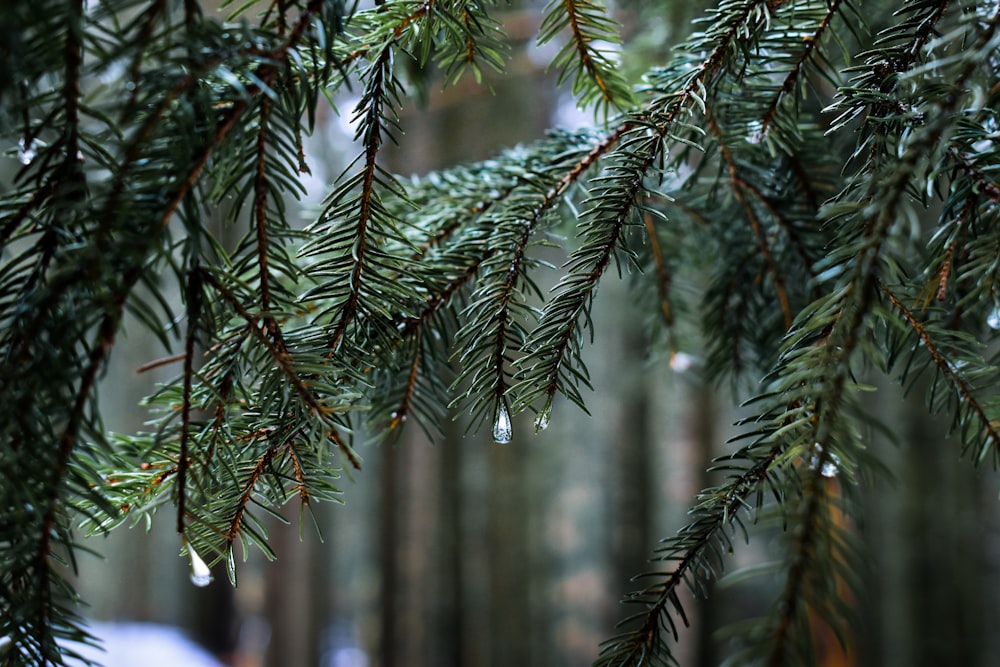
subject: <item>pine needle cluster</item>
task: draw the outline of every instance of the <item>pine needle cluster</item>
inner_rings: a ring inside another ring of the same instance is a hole
[[[949,417],[972,463],[998,462],[998,374],[987,345],[1000,325],[999,183],[1000,8],[982,0],[909,0],[880,17],[862,11],[859,0],[720,0],[686,41],[634,83],[623,78],[620,28],[600,0],[555,0],[545,8],[537,40],[562,44],[552,64],[597,120],[590,130],[560,131],[483,161],[406,179],[384,168],[383,147],[402,138],[400,110],[417,91],[401,62],[436,73],[445,86],[507,66],[501,7],[472,0],[387,0],[366,8],[333,0],[258,0],[209,11],[197,0],[33,0],[0,8],[0,137],[13,165],[0,193],[0,664],[63,665],[88,637],[69,578],[80,550],[76,525],[99,531],[168,511],[193,562],[225,560],[235,585],[237,544],[271,553],[264,518],[291,502],[309,513],[318,501],[337,501],[339,475],[363,466],[354,433],[390,437],[411,420],[433,435],[455,406],[508,442],[513,414],[530,411],[544,430],[560,395],[583,407],[590,380],[581,353],[591,334],[593,299],[608,272],[634,271],[636,291],[654,303],[656,338],[671,351],[700,347],[707,376],[749,392],[751,410],[733,452],[718,462],[726,481],[699,494],[688,526],[664,541],[644,586],[625,600],[634,612],[601,650],[601,667],[675,664],[672,646],[686,620],[681,587],[706,595],[749,521],[774,511],[788,530],[781,589],[766,616],[748,622],[732,664],[811,664],[815,617],[843,636],[851,615],[843,594],[864,567],[864,555],[841,519],[857,513],[853,490],[877,465],[867,451],[861,375],[879,370],[909,386],[929,376],[928,408]],[[170,348],[177,377],[148,399],[158,415],[146,433],[109,436],[101,423],[96,389],[127,313],[133,313]],[[356,153],[307,229],[293,223],[308,164],[302,144],[321,108],[349,85],[361,93],[351,111]],[[679,275],[703,276],[702,289],[678,290]],[[226,243],[214,222],[220,214],[238,242]]]

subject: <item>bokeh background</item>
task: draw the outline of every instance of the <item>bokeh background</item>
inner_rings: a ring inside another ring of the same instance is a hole
[[[97,634],[107,638],[107,665],[198,665],[167,646],[184,636],[222,663],[239,667],[552,667],[589,665],[628,609],[620,604],[633,576],[650,569],[657,541],[680,528],[698,490],[711,484],[710,459],[725,452],[741,396],[703,381],[696,341],[676,355],[648,334],[649,313],[629,293],[630,278],[607,277],[595,305],[596,342],[587,353],[595,392],[586,396],[590,416],[569,403],[556,404],[550,429],[536,435],[528,415],[516,418],[513,442],[496,446],[488,433],[468,433],[461,418],[445,426],[446,438],[432,444],[414,427],[397,441],[362,447],[365,469],[342,482],[344,504],[315,507],[322,538],[293,502],[287,509],[288,525],[274,521],[269,533],[279,560],[267,563],[256,551],[238,565],[239,586],[233,590],[220,567],[208,588],[193,587],[170,516],[88,541],[104,558],[82,557],[78,585]],[[890,382],[879,383],[869,408],[888,428],[871,433],[871,449],[892,472],[864,484],[865,520],[852,528],[872,553],[862,599],[854,601],[860,619],[849,658],[833,646],[822,655],[823,666],[996,666],[1000,648],[1000,527],[997,474],[975,469],[945,433],[946,420],[931,418],[919,399],[902,397]],[[545,69],[552,52],[533,45],[543,6],[517,0],[502,10],[512,42],[510,76],[480,87],[468,76],[447,91],[431,78],[424,104],[401,109],[404,134],[385,156],[392,169],[405,175],[490,156],[500,148],[539,138],[549,126],[591,123]],[[168,376],[169,368],[137,375],[137,367],[166,353],[137,323],[129,324],[100,390],[107,427],[116,431],[136,431],[148,417],[137,400]],[[717,627],[763,610],[773,594],[766,579],[749,584],[724,582],[709,600],[690,601],[692,628],[679,640],[680,665],[718,665],[730,640]],[[630,40],[624,66],[637,72],[666,57],[670,47],[687,35],[704,2],[639,0],[614,7]],[[326,109],[310,142],[310,197],[301,203],[303,224],[353,153],[349,95],[341,101],[342,117]],[[763,526],[731,557],[731,571],[773,558],[776,528]],[[219,230],[236,241],[240,230]]]

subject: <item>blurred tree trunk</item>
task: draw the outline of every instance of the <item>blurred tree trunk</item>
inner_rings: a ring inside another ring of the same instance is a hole
[[[492,452],[488,462],[490,491],[489,514],[489,586],[490,616],[493,638],[490,664],[496,667],[533,664],[530,653],[530,613],[528,609],[529,592],[533,574],[529,566],[527,539],[528,512],[532,502],[527,493],[525,460],[526,432],[515,430],[515,435],[523,444],[519,447],[489,444]]]
[[[719,483],[715,475],[708,471],[719,447],[720,417],[714,389],[706,385],[698,379],[691,390],[691,395],[688,400],[691,407],[690,426],[695,449],[695,459],[692,472],[697,476],[699,491]],[[698,600],[696,605],[694,649],[697,657],[697,664],[701,667],[713,667],[720,662],[717,654],[715,637],[718,621],[716,608],[718,604],[717,597],[713,595]]]
[[[400,582],[399,545],[399,519],[397,513],[399,505],[399,477],[398,468],[399,450],[389,445],[383,445],[380,454],[379,487],[379,532],[378,536],[379,552],[380,594],[380,628],[379,655],[381,667],[395,667],[400,664],[396,648],[399,641],[398,620],[398,593]]]
[[[961,461],[954,441],[946,437],[938,419],[933,418],[919,400],[909,399],[902,422],[905,439],[900,477],[907,492],[903,500],[905,513],[899,527],[907,557],[901,569],[903,585],[896,612],[905,620],[907,631],[905,652],[910,654],[906,664],[918,667],[947,664],[958,665],[979,665],[980,640],[987,628],[978,612],[983,602],[978,580],[984,523],[989,521],[980,502],[979,482],[967,461]]]
[[[657,538],[653,534],[654,512],[657,502],[655,490],[654,437],[650,427],[650,384],[641,372],[636,372],[644,363],[647,342],[641,331],[630,328],[621,336],[620,350],[621,358],[620,374],[631,380],[621,389],[615,430],[618,436],[611,450],[612,465],[609,483],[609,511],[611,538],[609,548],[610,572],[612,582],[623,591],[632,577],[646,570]],[[617,605],[608,609],[607,626],[611,627],[620,620],[621,608]],[[623,308],[624,300],[616,302],[618,308]]]
[[[312,598],[323,589],[316,586],[315,575],[317,564],[313,562],[311,550],[298,539],[298,516],[293,516],[291,526],[277,523],[271,528],[271,544],[279,558],[272,563],[265,563],[265,591],[263,609],[271,631],[267,651],[266,664],[275,666],[284,665],[318,665],[317,619],[312,615]]]
[[[436,447],[438,472],[437,477],[440,488],[438,512],[442,522],[436,564],[441,590],[434,619],[434,631],[438,644],[437,659],[434,664],[444,667],[459,667],[476,664],[467,658],[469,627],[464,610],[466,587],[463,565],[466,532],[463,527],[463,512],[462,475],[465,459],[460,428],[452,422],[446,425],[444,441]]]
[[[895,479],[875,479],[866,493],[866,523],[862,533],[875,558],[859,609],[865,631],[860,639],[860,663],[872,667],[929,667],[933,665],[960,665],[972,667],[994,665],[998,640],[988,621],[998,613],[998,588],[994,561],[1000,529],[996,516],[996,479],[982,479],[967,461],[961,458],[958,446],[919,398],[907,398],[900,408],[878,412],[884,423],[892,429],[899,441],[893,446],[883,445],[879,451]],[[898,388],[888,387],[883,402],[897,399]]]

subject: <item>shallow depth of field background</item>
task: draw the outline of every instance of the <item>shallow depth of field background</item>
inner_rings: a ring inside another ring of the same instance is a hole
[[[589,354],[594,393],[586,395],[590,417],[566,402],[556,404],[550,429],[536,435],[528,414],[516,417],[513,442],[496,446],[487,431],[468,434],[461,419],[446,427],[448,439],[430,444],[414,426],[398,442],[362,447],[364,470],[341,481],[344,504],[314,507],[323,539],[293,501],[286,509],[289,526],[274,521],[270,533],[279,560],[269,564],[256,551],[238,562],[239,585],[234,591],[220,566],[210,587],[193,587],[169,511],[146,534],[144,524],[89,542],[106,560],[83,556],[78,585],[98,634],[108,638],[109,653],[99,658],[109,665],[195,665],[195,658],[171,654],[174,639],[186,635],[222,663],[236,666],[409,667],[573,667],[589,664],[629,610],[618,601],[637,586],[630,577],[659,567],[649,561],[659,540],[681,527],[698,491],[712,483],[709,459],[724,452],[738,412],[730,389],[704,386],[696,344],[673,357],[662,343],[648,341],[646,322],[651,316],[629,297],[627,276],[606,278],[595,307],[596,341]],[[918,401],[902,402],[897,390],[883,381],[870,406],[896,439],[873,433],[871,447],[896,475],[870,480],[866,488],[867,520],[854,529],[873,554],[864,599],[855,602],[862,621],[850,660],[832,647],[823,657],[825,666],[994,665],[1000,646],[995,620],[1000,614],[1000,527],[997,474],[975,470]],[[508,78],[495,82],[493,94],[466,76],[455,89],[431,83],[426,108],[401,110],[404,134],[390,156],[398,173],[421,173],[463,160],[486,158],[502,147],[539,138],[547,126],[590,123],[544,69],[551,55],[532,46],[541,8],[511,6],[506,23],[514,41]],[[137,366],[168,353],[132,322],[101,387],[107,427],[121,432],[139,429],[146,417],[136,401],[172,371],[136,375]],[[729,640],[713,629],[766,609],[771,593],[759,580],[753,588],[723,582],[711,600],[690,604],[692,627],[680,640],[682,666],[718,664]],[[303,222],[354,153],[348,119],[354,100],[344,99],[341,117],[325,112],[310,143],[311,201],[303,202]],[[659,58],[689,30],[694,5],[663,1],[662,18],[645,24],[628,62]],[[775,528],[762,525],[749,546],[739,544],[728,569],[768,561]],[[630,35],[635,8],[627,3],[618,9]],[[178,630],[122,626],[134,622],[162,624]]]

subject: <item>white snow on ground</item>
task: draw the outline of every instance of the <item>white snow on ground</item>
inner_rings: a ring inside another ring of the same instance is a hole
[[[86,658],[90,659],[105,667],[225,667],[207,652],[196,645],[178,628],[162,625],[139,623],[109,623],[93,622],[87,626],[90,633],[102,640],[103,652],[99,648],[75,646],[71,647]]]

